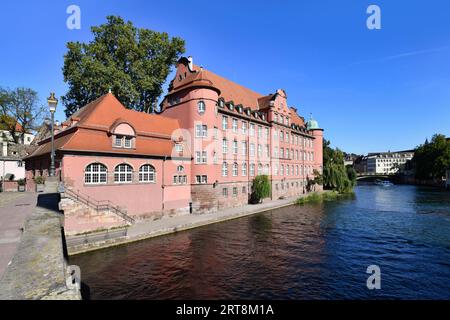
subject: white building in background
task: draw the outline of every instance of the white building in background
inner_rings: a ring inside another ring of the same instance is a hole
[[[367,156],[367,173],[372,174],[394,174],[398,172],[402,168],[406,165],[407,161],[412,160],[414,154],[414,150],[408,150],[404,151],[392,152],[370,153]]]
[[[6,180],[17,180],[25,178],[25,165],[23,160],[22,162],[22,158],[27,155],[27,148],[32,142],[35,136],[29,133],[24,133],[23,138],[19,138],[19,143],[15,143],[13,138],[10,132],[6,130],[0,130],[0,145],[1,149],[0,158],[0,175],[1,181]],[[21,134],[17,131],[16,135],[18,136]]]

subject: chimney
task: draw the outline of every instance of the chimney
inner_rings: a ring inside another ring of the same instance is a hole
[[[191,72],[194,71],[193,66],[193,60],[192,56],[189,56],[188,58],[189,64],[188,62],[188,67]]]
[[[8,155],[8,143],[6,142],[2,142],[2,155],[3,157],[7,157]]]

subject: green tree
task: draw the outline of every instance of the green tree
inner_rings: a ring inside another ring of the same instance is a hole
[[[20,87],[12,90],[0,88],[0,128],[9,131],[10,134],[15,143],[23,142],[25,133],[36,130],[44,117],[48,115],[47,108],[39,103],[39,98],[37,92],[32,89]]]
[[[250,198],[251,203],[259,203],[265,198],[269,197],[271,194],[271,186],[268,175],[260,175],[255,177],[253,181],[252,187],[251,200]]]
[[[417,179],[438,179],[445,176],[445,171],[448,166],[450,166],[450,141],[443,135],[437,134],[432,137],[430,142],[426,141],[423,145],[418,146],[415,151],[414,157],[412,161],[415,168],[415,174]]]
[[[169,38],[168,34],[156,32],[148,29],[136,28],[130,21],[126,22],[119,16],[108,16],[106,24],[90,28],[95,39],[89,43],[71,42],[67,44],[68,51],[64,58],[63,76],[69,86],[69,90],[66,95],[62,97],[62,101],[66,108],[65,112],[68,117],[79,108],[101,96],[111,89],[117,98],[128,108],[150,113],[154,111],[162,91],[162,86],[170,72],[171,68],[185,51],[184,40],[177,37]]]
[[[340,193],[344,193],[351,192],[353,188],[356,184],[356,173],[353,168],[347,169],[344,164],[344,155],[342,151],[337,148],[333,150],[330,146],[330,141],[324,139],[323,148],[323,184],[324,188],[337,191]]]

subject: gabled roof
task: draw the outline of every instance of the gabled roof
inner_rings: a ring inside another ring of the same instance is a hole
[[[110,153],[161,156],[171,156],[174,143],[172,139],[172,135],[179,127],[178,120],[165,117],[161,115],[148,114],[125,108],[110,92],[85,106],[72,115],[70,119],[75,120],[74,124],[55,134],[55,150],[65,151],[100,152]],[[119,121],[127,123],[134,128],[136,135],[136,148],[132,149],[127,149],[113,148],[110,133],[111,126]],[[26,158],[29,158],[49,153],[51,152],[51,148],[50,137],[39,142],[39,145],[33,153]],[[65,123],[69,124],[70,120]]]

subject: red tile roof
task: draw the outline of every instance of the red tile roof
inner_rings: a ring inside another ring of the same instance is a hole
[[[140,155],[165,156],[171,156],[174,143],[171,137],[172,133],[179,128],[178,120],[165,117],[161,115],[148,114],[128,109],[123,106],[113,95],[109,93],[90,103],[73,114],[70,118],[78,120],[75,124],[56,134],[55,137],[55,149],[63,151],[83,151],[113,153],[122,153]],[[136,132],[136,149],[127,149],[113,148],[111,135],[109,133],[111,126],[119,120],[124,121],[133,127]],[[51,147],[50,139],[48,138],[39,143],[38,147],[28,158],[50,153]]]
[[[276,94],[263,95],[252,90],[227,79],[194,64],[192,72],[188,67],[189,60],[186,58],[181,58],[178,63],[179,72],[179,77],[181,74],[181,79],[177,78],[173,79],[170,86],[168,95],[172,94],[179,91],[192,86],[206,86],[215,88],[220,90],[219,97],[223,98],[225,102],[233,101],[234,105],[242,105],[253,110],[267,110],[270,106],[270,102],[275,98]],[[298,115],[295,108],[291,108],[290,111],[293,121],[291,122],[302,126],[305,124],[304,119]]]

